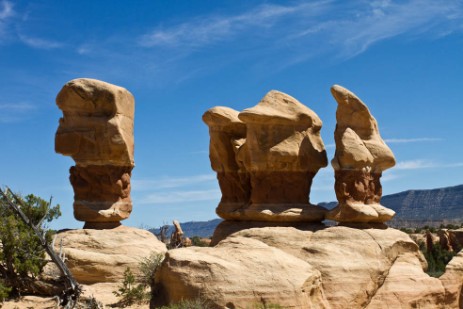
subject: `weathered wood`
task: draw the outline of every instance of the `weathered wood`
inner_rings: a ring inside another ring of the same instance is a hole
[[[40,232],[39,225],[34,225],[32,221],[25,215],[17,204],[24,207],[24,205],[20,199],[8,188],[7,189],[14,198],[15,202],[11,201],[3,190],[0,187],[0,194],[5,200],[8,205],[20,219],[31,228],[39,239],[43,247],[53,261],[57,266],[63,275],[66,288],[64,290],[62,295],[59,295],[61,306],[68,308],[74,308],[81,293],[81,288],[64,262],[60,257],[47,242],[43,234]]]

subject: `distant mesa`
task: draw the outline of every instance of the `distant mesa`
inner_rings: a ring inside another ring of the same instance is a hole
[[[134,166],[134,141],[133,137],[134,99],[131,93],[125,89],[108,83],[92,79],[81,78],[73,80],[65,84],[57,96],[56,103],[63,113],[55,138],[55,152],[72,157],[77,164],[70,169],[70,181],[74,190],[74,215],[77,220],[85,221],[85,228],[110,228],[120,225],[120,221],[128,218],[132,210],[132,202],[130,196],[130,184],[131,172]]]
[[[384,222],[390,220],[396,213],[392,210],[380,205],[382,190],[380,179],[383,171],[396,165],[393,153],[380,136],[377,122],[367,107],[355,94],[340,86],[336,85],[331,88],[332,94],[338,104],[336,115],[337,123],[334,136],[336,145],[335,155],[331,163],[335,171],[335,189],[338,205],[327,214],[326,218],[341,222]]]
[[[222,198],[216,210],[217,214],[224,219],[231,220],[286,222],[313,221],[323,221],[326,209],[309,203],[309,194],[313,178],[320,168],[327,165],[326,151],[320,133],[322,123],[319,117],[310,109],[292,97],[279,91],[269,91],[257,105],[239,112],[227,107],[215,107],[208,110],[203,116],[203,121],[209,126],[210,138],[210,157],[212,169],[217,172],[217,176],[222,193]]]

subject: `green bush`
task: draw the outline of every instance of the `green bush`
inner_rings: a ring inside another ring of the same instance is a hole
[[[209,247],[209,244],[201,240],[202,239],[198,236],[194,236],[191,238],[192,244],[192,246],[203,247]]]
[[[420,248],[428,263],[428,268],[427,272],[430,276],[435,277],[440,277],[445,271],[445,267],[456,254],[455,252],[451,252],[441,247],[439,243],[434,243],[431,251],[427,251],[426,245],[421,243]]]
[[[153,252],[150,256],[142,259],[139,265],[140,269],[140,274],[139,283],[146,287],[154,287],[154,280],[155,274],[164,259],[164,255],[162,254]]]
[[[121,298],[118,304],[123,307],[131,305],[135,303],[141,303],[148,300],[147,299],[145,291],[145,287],[141,284],[137,284],[134,275],[128,266],[124,273],[124,279],[121,286],[117,291],[113,291],[113,294]]]
[[[5,285],[4,284],[3,280],[0,280],[0,302],[2,302],[6,299],[8,298],[9,294],[10,293],[12,288]],[[1,304],[0,306],[1,308]]]
[[[16,295],[31,289],[30,285],[42,272],[44,267],[47,263],[45,259],[45,251],[39,239],[29,226],[18,217],[8,205],[5,198],[0,198],[0,276],[4,283],[3,285],[11,288],[12,293]],[[50,203],[31,194],[24,197],[17,195],[18,199],[22,202],[20,205],[23,212],[39,230],[45,237],[47,243],[51,244],[53,232],[46,229],[45,224],[60,216],[61,214],[59,205],[51,207]],[[9,200],[14,200],[12,195],[9,191],[6,193]]]

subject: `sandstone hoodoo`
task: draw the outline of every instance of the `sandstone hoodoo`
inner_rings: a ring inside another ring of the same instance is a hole
[[[327,214],[327,218],[341,222],[384,222],[390,220],[396,213],[392,210],[380,205],[382,190],[380,179],[383,171],[396,165],[393,153],[380,136],[377,121],[371,114],[367,106],[354,94],[341,86],[336,85],[331,88],[332,94],[338,104],[336,115],[337,125],[334,133],[336,146],[335,155],[331,163],[335,171],[335,190],[339,205]]]
[[[120,225],[120,221],[128,218],[132,210],[132,204],[130,196],[130,184],[131,172],[134,166],[134,144],[133,137],[134,99],[131,93],[125,89],[108,83],[92,79],[76,79],[65,84],[57,96],[56,103],[63,112],[55,138],[55,152],[72,157],[77,164],[70,169],[70,180],[74,190],[74,215],[77,220],[85,221],[85,228],[110,228]]]
[[[270,91],[256,106],[244,110],[240,113],[228,108],[216,107],[209,110],[204,114],[203,119],[210,128],[210,156],[212,168],[217,172],[223,197],[217,209],[218,215],[225,219],[240,220],[286,222],[313,221],[323,221],[326,209],[309,203],[309,197],[312,180],[320,168],[327,165],[326,151],[320,135],[322,121],[313,111],[292,97],[279,91]]]
[[[238,159],[241,147],[245,141],[246,135],[246,127],[244,123],[238,119],[239,112],[227,107],[214,107],[205,112],[203,116],[203,121],[209,126],[210,140],[209,154],[212,168],[217,173],[217,177],[222,194],[221,200],[216,210],[218,215],[225,218],[233,217],[233,213],[242,208],[248,203],[250,195],[250,185],[249,174],[246,170],[242,161]]]

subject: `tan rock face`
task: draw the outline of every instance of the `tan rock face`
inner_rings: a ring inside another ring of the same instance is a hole
[[[322,122],[314,112],[289,95],[276,91],[270,91],[255,107],[244,110],[240,113],[229,108],[219,107],[211,109],[204,114],[203,119],[210,128],[210,156],[212,168],[217,172],[223,197],[217,209],[218,215],[225,219],[285,222],[306,221],[320,221],[324,219],[325,209],[308,203],[312,179],[320,168],[327,165],[326,152],[320,134]]]
[[[331,91],[338,104],[336,115],[337,123],[334,136],[335,136],[336,149],[335,156],[331,162],[335,172],[335,190],[339,205],[327,214],[327,218],[341,222],[384,222],[389,220],[394,216],[395,212],[380,205],[382,190],[380,179],[383,171],[395,165],[395,159],[392,152],[380,136],[376,119],[372,116],[366,105],[354,94],[343,87],[335,85]]]
[[[300,228],[278,226],[245,228],[246,222],[239,222],[241,229],[225,237],[213,248],[192,248],[170,251],[157,279],[166,284],[163,293],[166,302],[174,303],[183,298],[194,298],[199,295],[212,300],[215,308],[224,308],[227,303],[233,304],[230,308],[251,308],[250,304],[258,302],[259,297],[267,303],[278,303],[286,308],[340,308],[460,308],[462,299],[460,294],[463,281],[462,252],[450,262],[444,275],[439,279],[428,276],[424,271],[426,262],[418,247],[407,234],[380,224],[369,224],[329,227],[307,224]],[[298,292],[301,282],[314,270],[320,271],[320,284],[315,280],[306,280],[304,291],[315,291],[309,299],[309,304],[303,303],[304,295]],[[282,287],[287,290],[286,294],[293,297],[293,301],[281,297]],[[305,267],[295,261],[304,261],[310,268]],[[231,229],[234,222],[224,221]],[[287,289],[288,285],[295,289]]]
[[[77,164],[70,171],[70,180],[74,190],[74,213],[76,220],[86,221],[86,227],[100,228],[117,226],[121,220],[128,218],[132,210],[132,203],[130,197],[130,178],[134,163],[133,121],[134,117],[134,99],[130,92],[123,88],[100,81],[91,79],[77,79],[66,83],[56,98],[57,105],[63,112],[55,138],[55,152],[72,157]]]
[[[276,248],[267,245],[261,241],[237,236],[228,238],[213,248],[205,248],[193,247],[171,250],[167,253],[165,262],[156,276],[159,294],[154,300],[160,305],[179,302],[183,299],[195,299],[199,295],[208,301],[212,308],[251,308],[260,304],[278,304],[286,308],[329,308],[320,286],[320,272],[301,260]]]
[[[120,226],[110,230],[83,229],[63,231],[57,234],[57,238],[55,242],[55,250],[59,250],[60,243],[66,256],[66,263],[74,276],[79,283],[88,284],[111,282],[122,282],[125,269],[128,267],[136,274],[139,269],[139,264],[142,259],[149,257],[152,252],[159,253],[165,253],[167,250],[165,244],[158,240],[153,234],[148,231],[124,226]]]

